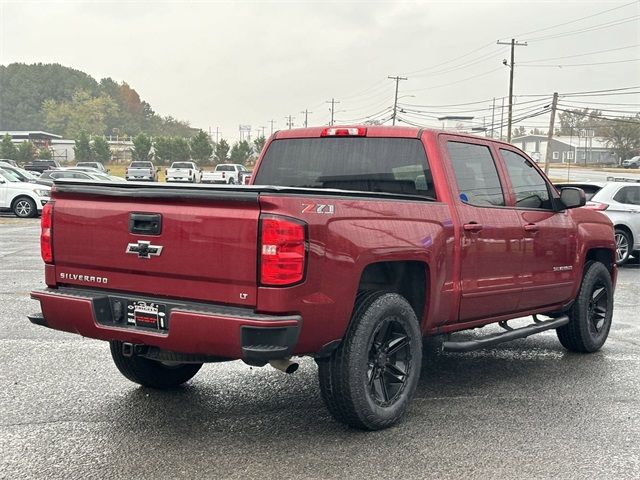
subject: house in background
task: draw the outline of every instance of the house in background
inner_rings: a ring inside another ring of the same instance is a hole
[[[0,137],[4,137],[7,134],[11,136],[12,142],[17,144],[29,141],[35,145],[37,149],[47,148],[51,148],[52,141],[63,138],[59,135],[53,134],[48,132],[38,131],[0,131]]]
[[[618,164],[619,162],[612,150],[607,144],[605,139],[597,137],[559,136],[553,136],[551,143],[551,163],[570,163],[580,165],[605,165]],[[547,150],[547,136],[531,134],[514,138],[511,143],[520,148],[536,161],[545,162]]]

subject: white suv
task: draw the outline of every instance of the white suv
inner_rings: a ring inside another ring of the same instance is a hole
[[[632,253],[637,257],[640,252],[640,183],[618,182],[611,182],[604,185],[586,204],[586,208],[598,210],[608,216],[614,225],[616,246],[616,264],[621,265],[626,263]]]
[[[23,218],[33,217],[42,211],[43,206],[50,200],[50,187],[33,183],[23,182],[13,173],[0,168],[0,210],[7,210],[12,211],[17,216]]]

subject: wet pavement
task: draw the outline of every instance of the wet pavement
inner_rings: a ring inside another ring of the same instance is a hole
[[[365,433],[346,428],[331,419],[320,399],[315,362],[307,358],[291,377],[270,368],[251,368],[240,362],[206,365],[186,387],[166,393],[142,388],[123,378],[112,363],[107,344],[31,325],[25,316],[39,308],[27,295],[32,288],[42,286],[42,269],[38,243],[38,220],[22,220],[0,215],[0,469],[0,478],[265,478],[617,478],[640,478],[640,267],[635,264],[620,270],[612,331],[603,351],[587,356],[565,352],[552,331],[490,349],[464,354],[439,354],[430,349],[424,356],[423,373],[412,407],[401,425],[381,432]]]

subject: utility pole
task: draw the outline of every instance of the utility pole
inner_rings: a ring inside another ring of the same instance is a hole
[[[495,126],[495,96],[493,99],[492,109],[491,126],[491,136],[492,140],[494,138]]]
[[[274,128],[273,127],[275,122],[276,121],[272,119],[268,122],[270,123],[270,135],[273,135]]]
[[[394,76],[388,76],[388,80],[389,79],[395,80],[396,83],[395,88],[395,95],[393,111],[392,120],[392,125],[395,125],[396,121],[397,113],[397,105],[398,97],[399,81],[402,80],[408,80],[408,78],[406,77]]]
[[[291,129],[293,125],[293,119],[295,119],[295,117],[293,117],[290,115],[284,118],[287,119],[287,125],[289,129]]]
[[[502,97],[501,108],[500,130],[500,135],[499,140],[502,141],[503,137],[504,116],[504,97]]]
[[[331,115],[330,126],[333,126],[334,124],[334,118],[335,104],[339,103],[341,102],[337,101],[333,98],[329,101],[324,102],[326,103],[330,103],[331,105],[330,112],[331,110]]]
[[[548,174],[549,169],[549,165],[552,158],[551,147],[551,143],[553,138],[556,112],[558,97],[558,93],[554,91],[553,98],[551,108],[551,115],[549,128],[547,138],[547,143],[545,159],[545,166],[544,168],[545,174]]]
[[[512,38],[510,42],[505,42],[497,41],[497,45],[510,45],[511,47],[510,63],[508,65],[504,59],[503,64],[507,65],[510,69],[509,94],[508,117],[507,142],[511,142],[512,121],[513,99],[513,86],[514,78],[515,56],[515,46],[527,46],[527,42],[518,42]]]
[[[314,112],[309,112],[308,109],[306,109],[303,111],[299,113],[304,114],[304,127],[306,128],[308,125],[308,114]]]

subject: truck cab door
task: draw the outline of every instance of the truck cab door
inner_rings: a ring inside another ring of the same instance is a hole
[[[459,322],[465,322],[507,314],[515,311],[520,300],[521,288],[517,279],[522,267],[521,243],[523,236],[519,216],[513,209],[506,207],[504,191],[489,142],[462,137],[446,135],[441,146],[449,158],[456,184],[453,188],[455,195],[454,205],[459,217],[460,230],[460,293]]]
[[[575,276],[577,272],[577,227],[567,210],[557,211],[553,197],[554,190],[532,161],[518,152],[507,147],[500,147],[499,153],[504,165],[513,195],[514,206],[520,222],[521,234],[523,238],[522,249],[523,263],[519,281],[523,289],[523,294],[518,309],[523,310],[567,302],[571,299],[575,284]]]

